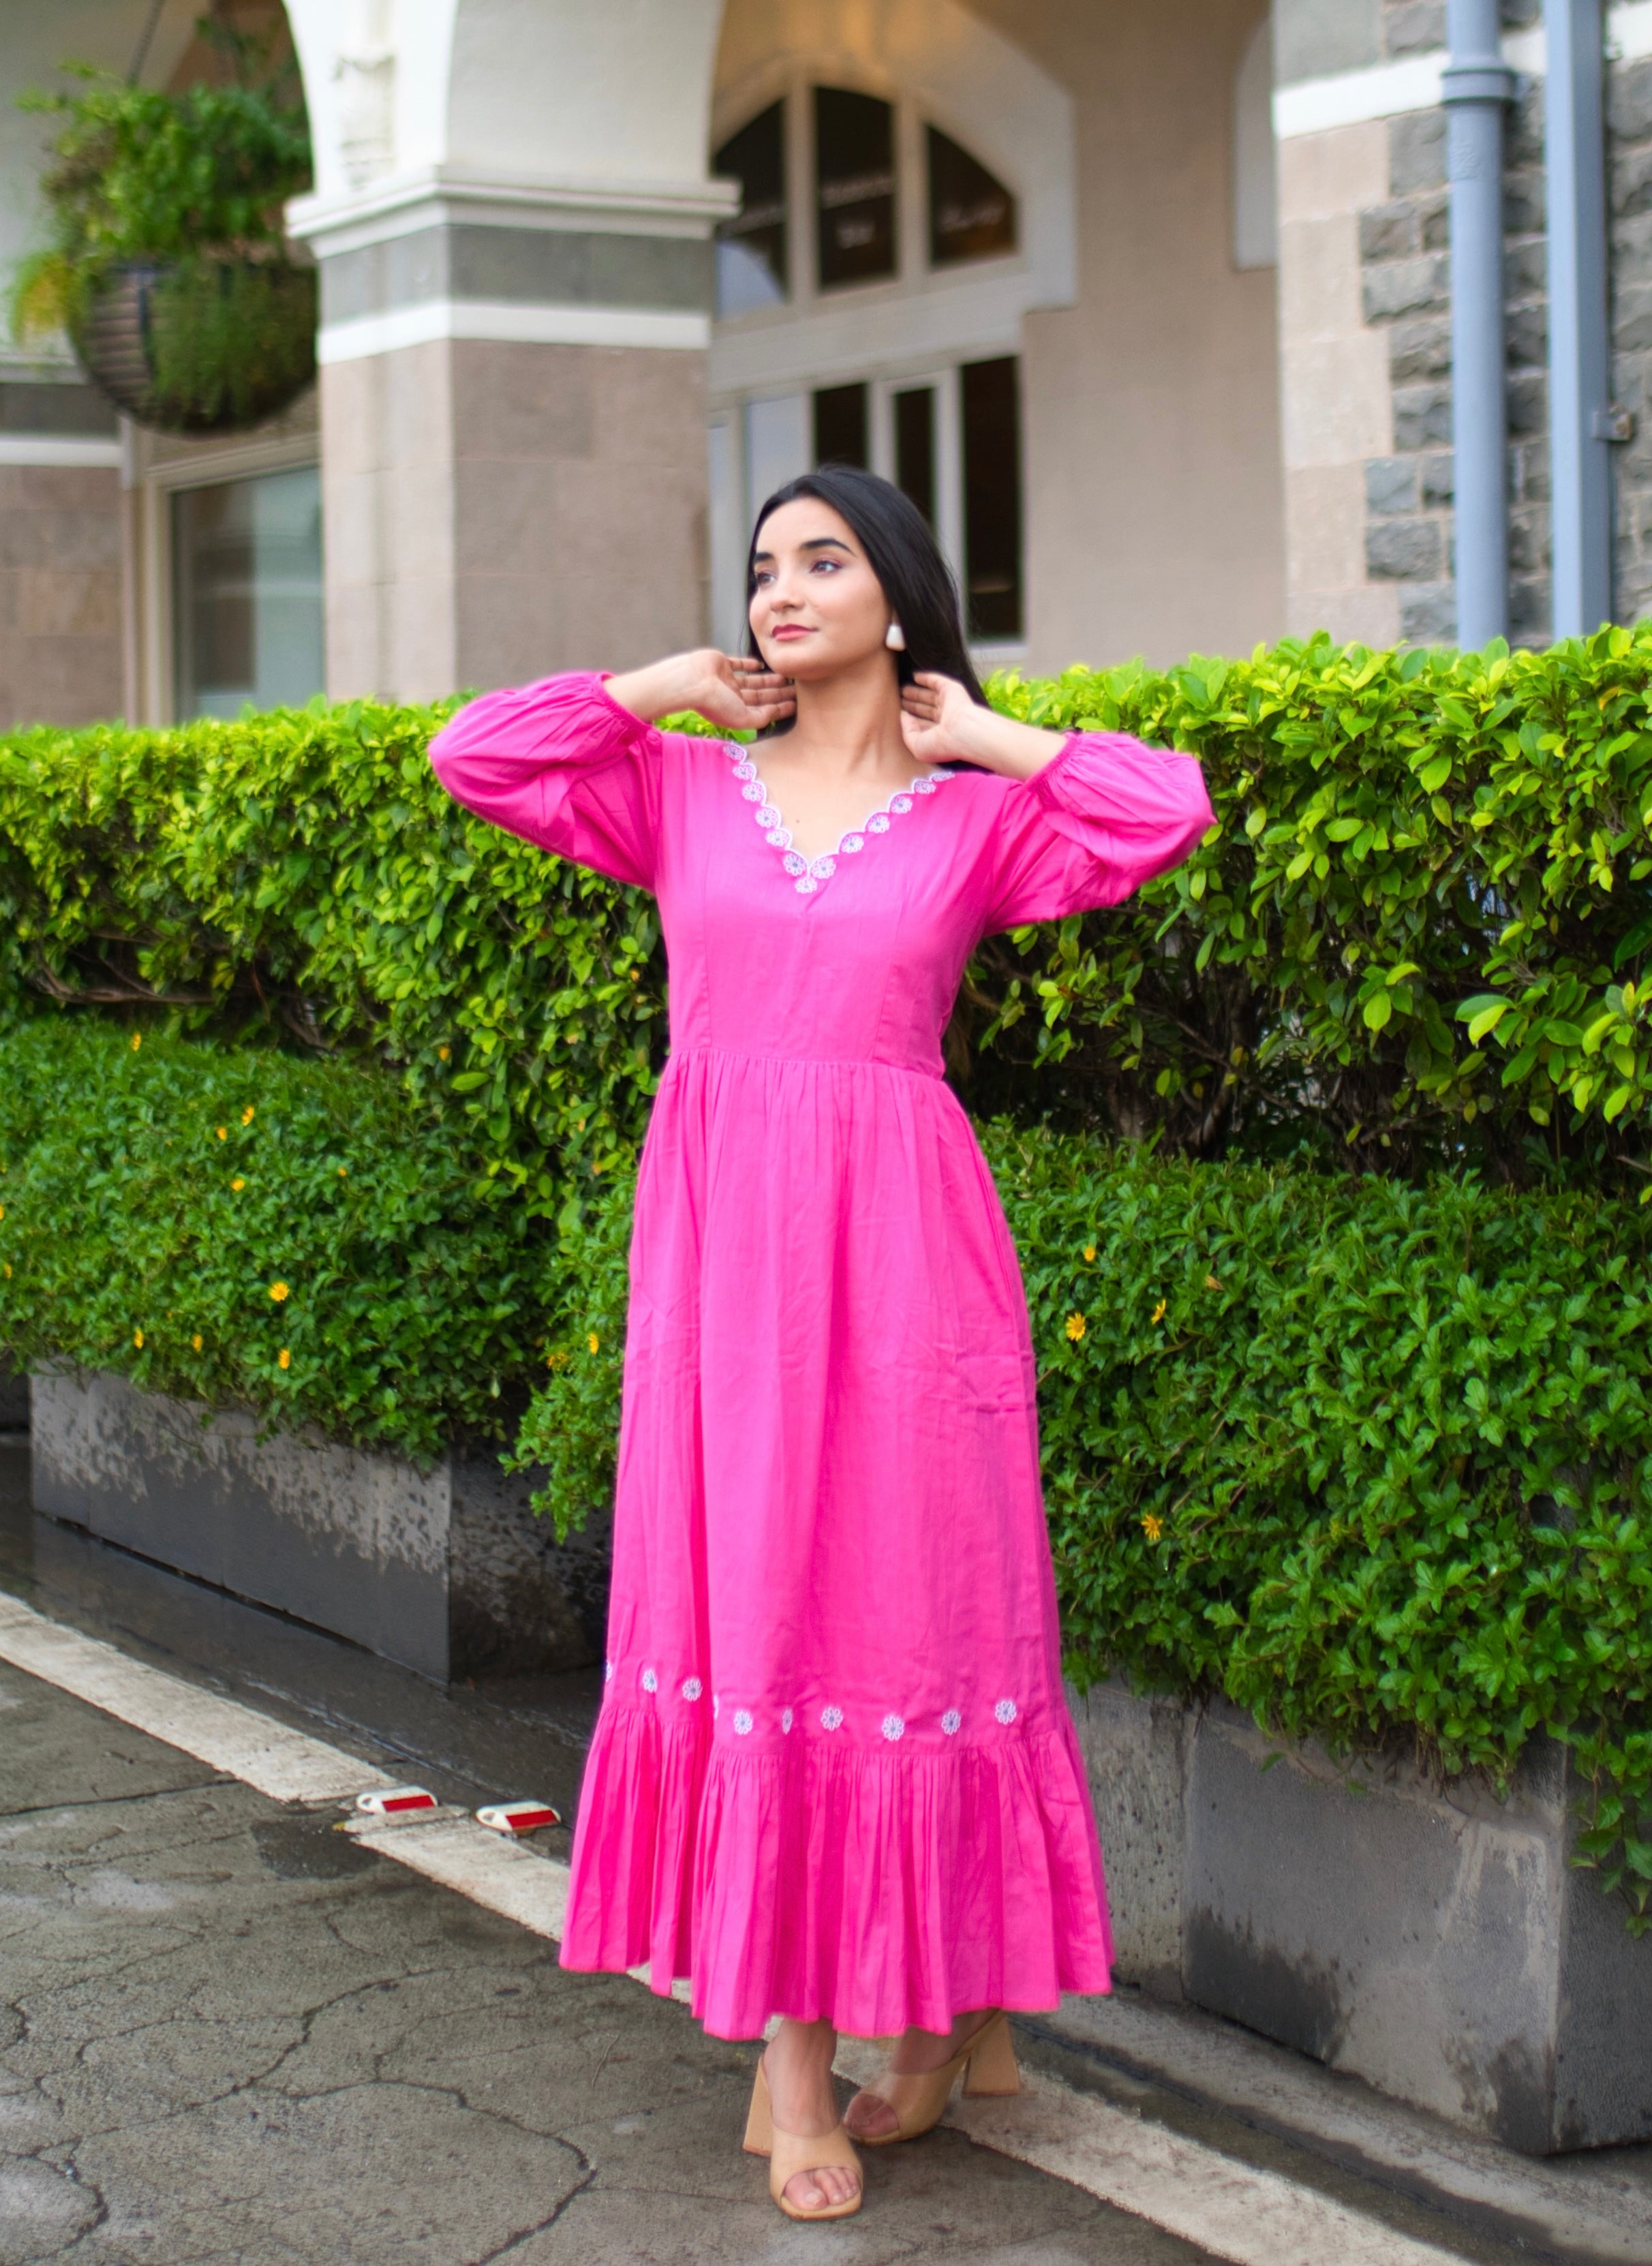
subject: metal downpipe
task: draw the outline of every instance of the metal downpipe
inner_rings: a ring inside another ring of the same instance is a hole
[[[1612,615],[1612,482],[1610,448],[1618,433],[1610,392],[1603,96],[1604,48],[1601,0],[1545,0],[1547,69],[1545,96],[1547,213],[1550,442],[1552,493],[1553,635],[1557,639],[1590,634]]]
[[[1453,430],[1458,643],[1472,648],[1508,632],[1508,527],[1503,268],[1502,165],[1504,109],[1514,91],[1515,75],[1501,58],[1499,0],[1448,0],[1449,61],[1443,76],[1446,111],[1450,196]]]

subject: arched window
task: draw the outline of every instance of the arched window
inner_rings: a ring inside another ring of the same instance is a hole
[[[867,466],[900,485],[933,527],[965,592],[971,638],[1004,652],[1023,636],[1020,376],[1005,296],[1021,272],[1021,213],[1015,191],[915,104],[818,81],[803,68],[786,96],[749,117],[715,152],[714,170],[740,182],[741,210],[719,230],[711,442],[713,634],[727,647],[744,640],[742,574],[749,515],[784,481],[824,461]]]

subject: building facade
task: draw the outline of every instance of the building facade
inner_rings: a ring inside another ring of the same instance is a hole
[[[1547,38],[1538,0],[1511,0],[1483,34],[1480,78],[1462,69],[1475,1],[1356,0],[220,0],[238,21],[291,37],[311,116],[317,176],[289,222],[320,269],[319,384],[274,426],[210,444],[142,431],[114,415],[63,351],[0,349],[0,722],[169,720],[330,694],[418,698],[742,635],[743,559],[754,507],[781,480],[828,457],[867,464],[899,480],[928,515],[960,578],[982,662],[1042,671],[1143,654],[1157,663],[1319,628],[1371,643],[1450,640],[1458,632],[1457,416],[1487,431],[1484,373],[1469,399],[1453,262],[1451,118],[1495,107],[1501,166],[1496,413],[1508,633],[1540,642],[1553,622],[1552,464]],[[1652,446],[1639,426],[1652,333],[1652,0],[1597,16],[1611,252],[1597,292],[1612,335],[1584,457],[1611,467],[1612,560],[1604,610],[1633,618],[1652,587]],[[0,0],[0,262],[32,240],[46,124],[12,102],[73,57],[175,86],[212,68],[192,23],[201,0]],[[1479,532],[1466,570],[1487,581]]]

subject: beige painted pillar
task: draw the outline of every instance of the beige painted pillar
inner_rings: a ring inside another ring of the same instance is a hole
[[[320,393],[329,691],[418,700],[580,666],[624,667],[706,635],[705,358],[711,316],[712,228],[734,195],[705,173],[708,99],[720,0],[542,0],[530,11],[502,0],[291,0],[318,152],[317,191],[291,208],[290,226],[314,248],[321,273]]]
[[[1393,440],[1388,335],[1366,322],[1363,301],[1359,229],[1361,210],[1381,204],[1388,195],[1388,128],[1380,118],[1281,140],[1278,145],[1279,308],[1288,624],[1293,635],[1326,628],[1335,639],[1385,647],[1400,638],[1400,601],[1396,584],[1369,578],[1366,540],[1366,464],[1392,455]]]

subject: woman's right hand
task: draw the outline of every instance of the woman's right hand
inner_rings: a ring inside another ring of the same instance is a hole
[[[695,711],[712,724],[736,730],[757,730],[794,713],[795,695],[791,681],[769,670],[762,661],[726,654],[715,648],[703,648],[672,656],[640,669],[610,678],[604,687],[610,698],[646,722],[683,711]]]

